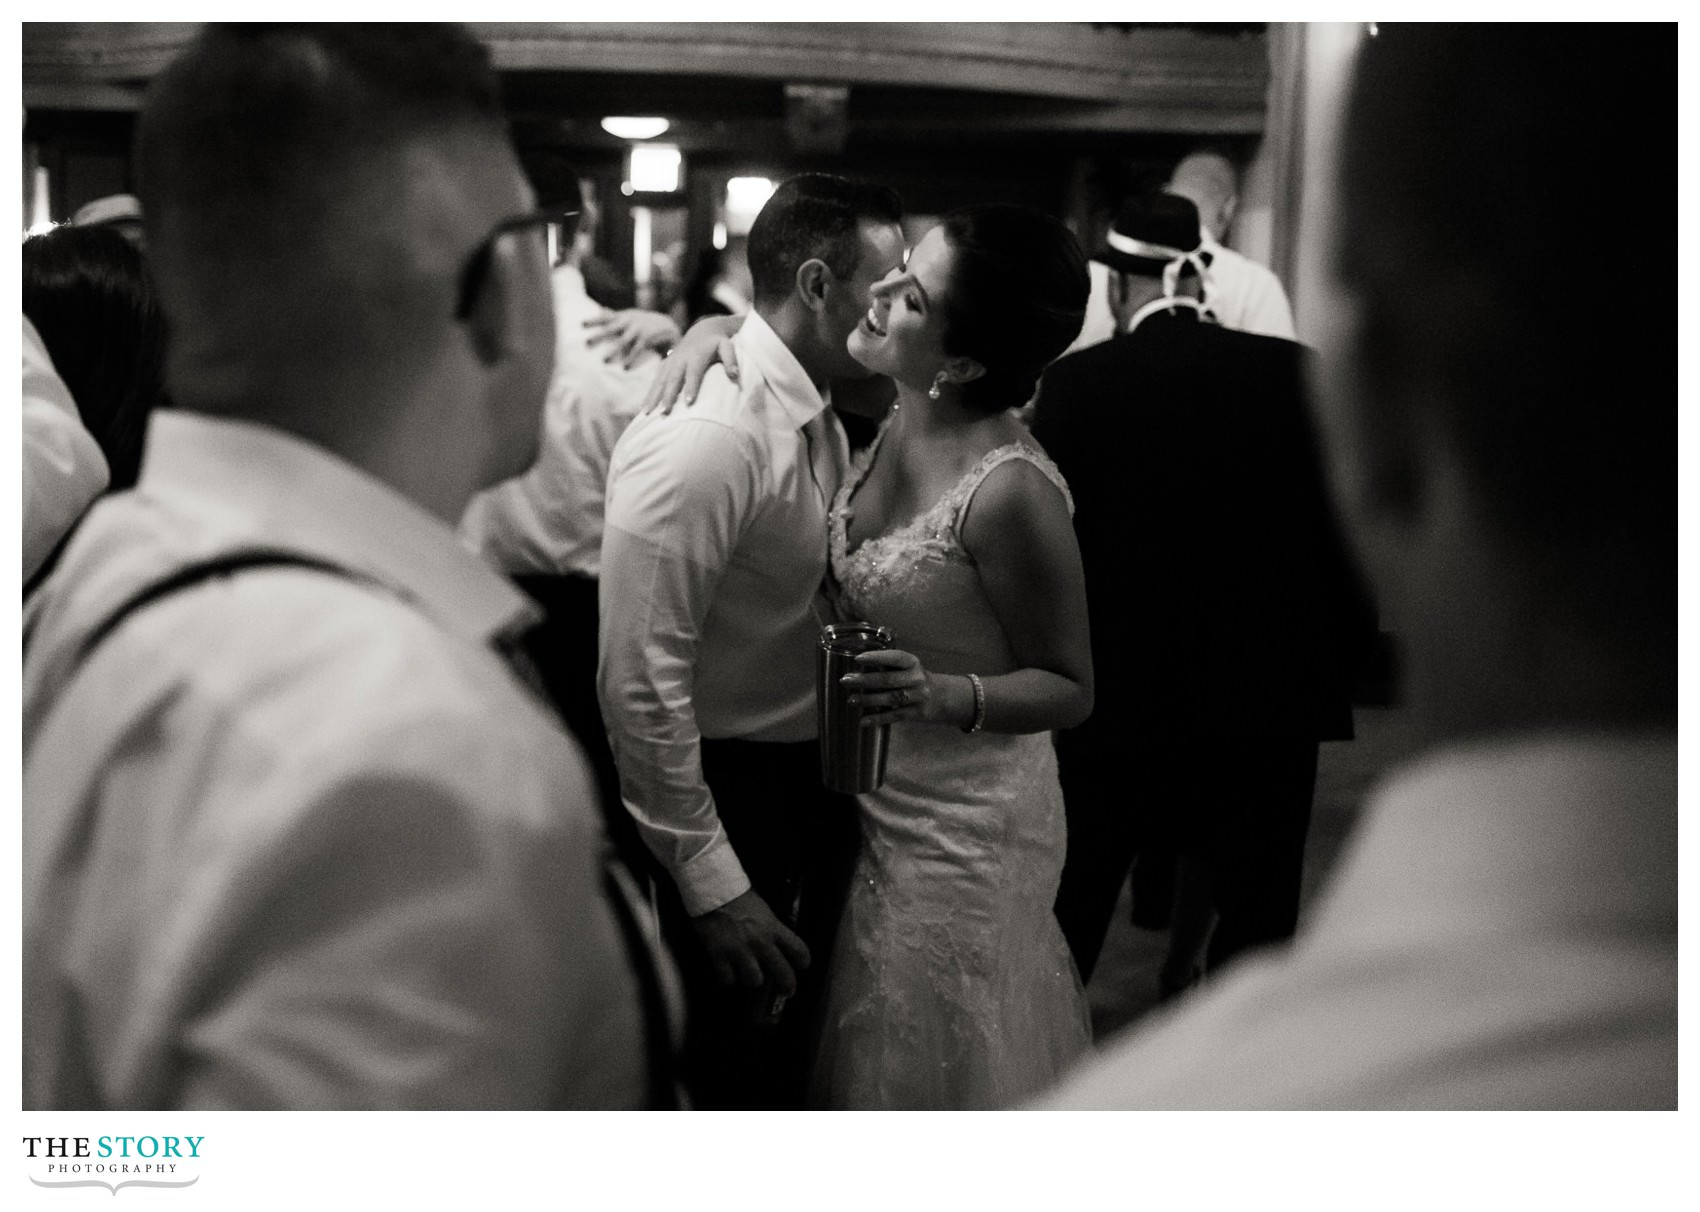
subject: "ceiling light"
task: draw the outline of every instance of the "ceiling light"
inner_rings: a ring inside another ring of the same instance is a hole
[[[606,132],[618,138],[636,140],[654,138],[666,132],[670,126],[670,121],[664,117],[618,116],[602,117],[600,125]]]
[[[682,174],[682,156],[678,147],[670,145],[643,144],[633,146],[628,154],[627,182],[635,191],[669,193],[679,191]]]
[[[752,217],[761,210],[776,189],[776,183],[768,177],[731,177],[727,183],[727,205],[729,209],[748,214]]]

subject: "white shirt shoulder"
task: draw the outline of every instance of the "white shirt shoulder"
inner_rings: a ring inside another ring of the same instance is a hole
[[[32,988],[76,988],[86,1016],[74,1041],[44,1013],[25,1028],[37,1045],[25,1083],[39,1106],[57,1097],[55,1066],[81,1051],[106,1103],[233,1108],[633,1105],[642,1100],[640,1050],[629,1014],[636,992],[597,879],[602,840],[585,763],[489,649],[445,632],[421,610],[372,586],[314,570],[280,567],[200,586],[141,610],[89,655],[40,723],[27,757],[25,935],[39,964]],[[73,867],[42,866],[66,831],[92,815],[101,822]],[[136,812],[98,811],[120,793]],[[151,923],[141,939],[128,924]]]
[[[22,391],[23,579],[27,581],[87,507],[106,488],[110,471],[99,445],[83,425],[74,400],[52,364],[50,354],[28,318],[22,320]]]

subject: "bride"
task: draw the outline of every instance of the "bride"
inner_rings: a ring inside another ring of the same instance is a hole
[[[1011,1105],[1047,1085],[1089,1045],[1089,1018],[1070,954],[1052,913],[1065,847],[1063,806],[1050,730],[1079,724],[1091,710],[1093,691],[1083,579],[1066,484],[1014,414],[1033,394],[1040,371],[1079,333],[1088,292],[1087,263],[1063,225],[1028,207],[987,205],[953,211],[917,244],[904,268],[875,286],[871,308],[848,342],[853,358],[897,382],[898,401],[834,501],[829,542],[842,613],[890,627],[902,649],[864,654],[849,678],[870,725],[892,722],[886,784],[863,797],[863,846],[828,980],[826,1016],[813,1080],[814,1102],[837,1108],[985,1108]]]
[[[1051,217],[1023,206],[985,205],[953,211],[916,245],[905,266],[873,287],[871,307],[848,343],[853,358],[897,383],[897,402],[836,496],[827,536],[841,617],[889,626],[901,648],[864,654],[849,681],[870,726],[892,722],[885,785],[862,796],[862,847],[832,962],[811,1091],[812,1105],[848,1109],[961,1109],[1011,1106],[1050,1084],[1091,1042],[1081,984],[1052,909],[1065,851],[1065,817],[1050,730],[1079,724],[1091,711],[1093,690],[1084,584],[1067,486],[1015,414],[1034,392],[1040,373],[1079,333],[1089,288],[1086,262],[1070,232]],[[687,403],[702,368],[729,351],[704,356],[724,329],[698,326],[650,397]]]

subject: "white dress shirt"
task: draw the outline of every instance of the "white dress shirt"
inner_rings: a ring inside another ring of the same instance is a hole
[[[1554,735],[1457,748],[1419,760],[1379,791],[1318,914],[1285,955],[1249,959],[1157,1021],[1116,1041],[1045,1101],[1050,1108],[1311,1108],[1560,1109],[1675,1108],[1677,955],[1676,741],[1672,733],[1641,736]]]
[[[265,426],[166,411],[154,416],[139,489],[95,506],[32,611],[23,671],[23,1105],[35,1108],[358,1108],[632,1106],[645,1100],[637,988],[599,883],[603,837],[588,766],[574,745],[490,645],[536,616],[526,599],[458,542],[452,529],[377,481],[312,445]],[[243,572],[173,594],[135,613],[79,662],[82,640],[136,590],[189,563],[258,546],[329,560],[366,580],[295,568]]]
[[[815,737],[815,652],[824,611],[817,599],[827,568],[827,508],[849,458],[842,427],[793,355],[759,314],[750,314],[734,339],[741,376],[735,384],[714,366],[692,407],[638,418],[615,449],[609,482],[602,562],[600,697],[625,801],[647,843],[679,886],[687,912],[697,916],[726,903],[750,888],[700,773],[700,737],[790,742]]]
[[[555,362],[543,414],[543,429],[538,459],[529,471],[474,497],[460,525],[461,537],[497,567],[511,573],[598,575],[606,481],[613,448],[623,431],[639,411],[661,358],[648,352],[631,369],[604,360],[604,351],[589,345],[584,323],[605,313],[587,294],[580,270],[564,264],[553,271],[552,282],[556,329]]]
[[[1211,286],[1207,304],[1223,327],[1290,340],[1296,340],[1293,316],[1285,290],[1276,274],[1267,267],[1217,241],[1206,231],[1202,239],[1202,248],[1213,255],[1208,266]]]
[[[1291,340],[1296,339],[1291,307],[1278,277],[1266,267],[1221,244],[1205,232],[1201,247],[1212,254],[1208,306],[1223,327]],[[1090,291],[1082,330],[1066,352],[1072,352],[1110,339],[1116,332],[1116,323],[1109,304],[1109,267],[1097,260],[1089,261]]]
[[[22,580],[27,582],[78,518],[109,483],[109,469],[99,445],[83,425],[75,401],[54,368],[43,341],[27,317],[22,322],[22,446],[21,471],[23,490]]]

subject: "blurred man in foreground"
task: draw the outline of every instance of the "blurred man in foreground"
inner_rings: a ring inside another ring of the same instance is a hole
[[[1363,49],[1347,123],[1333,269],[1339,279],[1321,410],[1337,498],[1368,572],[1408,640],[1408,702],[1430,750],[1382,786],[1332,890],[1286,957],[1251,963],[1156,1025],[1109,1049],[1048,1100],[1051,1107],[1674,1108],[1676,1104],[1676,638],[1673,307],[1589,308],[1573,291],[1577,236],[1653,198],[1674,227],[1675,27],[1385,27]],[[1612,174],[1578,172],[1575,166],[1610,162]]]
[[[235,1108],[620,1107],[662,1101],[646,1078],[639,990],[651,973],[629,905],[610,890],[591,776],[578,750],[499,655],[536,616],[524,597],[459,544],[451,526],[475,491],[524,469],[534,456],[553,340],[542,225],[508,139],[486,50],[455,26],[211,26],[152,86],[136,137],[148,243],[172,336],[168,373],[177,410],[155,417],[138,488],[92,509],[26,619],[24,672],[23,1105],[33,1108]]]

